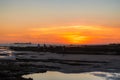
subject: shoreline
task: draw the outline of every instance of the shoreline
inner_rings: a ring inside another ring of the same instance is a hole
[[[88,54],[92,52],[86,51],[84,52],[87,54],[83,54],[81,50],[80,54],[79,51],[74,50],[74,51],[69,51],[68,53],[65,53],[67,48],[64,50],[64,53],[62,53],[59,51],[63,48],[57,48],[58,51],[57,52],[53,50],[54,51],[49,51],[49,47],[44,49],[44,50],[42,53],[40,49],[41,48],[34,47],[36,48],[35,49],[39,49],[40,51],[35,51],[33,50],[34,48],[32,47],[15,47],[21,50],[16,50],[9,48],[12,50],[14,50],[13,52],[16,57],[16,60],[0,60],[0,79],[5,80],[34,80],[30,78],[29,79],[25,79],[21,76],[34,73],[44,73],[48,71],[56,71],[64,73],[79,73],[88,72],[99,71],[112,72],[116,72],[120,73],[120,62],[119,53],[117,56],[114,51],[113,53],[114,50],[111,52],[109,54],[103,51],[99,52],[100,53],[102,52],[103,54],[96,54],[98,53],[92,54]],[[72,49],[76,49],[76,47],[72,47]],[[77,54],[73,54],[75,53],[75,51],[78,52]],[[29,49],[33,48],[32,50],[31,50]],[[56,49],[56,48],[57,47],[53,48]],[[92,51],[93,53],[93,50]]]
[[[0,76],[1,74],[3,75],[1,76],[0,77],[0,79],[5,80],[32,80],[31,78],[27,79],[24,79],[22,76],[24,75],[36,73],[44,73],[48,71],[56,71],[64,73],[77,73],[92,72],[96,71],[111,72],[116,72],[120,73],[119,60],[117,61],[116,59],[116,62],[112,61],[102,61],[96,60],[98,61],[88,60],[73,60],[75,59],[71,60],[69,60],[65,59],[67,60],[57,59],[46,59],[40,60],[42,59],[35,59],[37,60],[29,58],[27,59],[22,59],[18,57],[15,61],[0,61]],[[29,56],[27,55],[23,54],[25,55],[23,56]],[[33,54],[37,56],[39,55]],[[29,55],[31,54],[30,52]]]
[[[65,55],[63,54],[82,54],[86,55],[84,54],[89,55],[120,55],[120,44],[111,44],[107,45],[91,45],[77,46],[55,46],[51,45],[49,46],[43,45],[45,46],[33,46],[35,47],[29,46],[22,46],[24,47],[20,46],[10,46],[9,49],[16,51],[26,51],[41,52],[49,52],[54,53],[61,54]]]

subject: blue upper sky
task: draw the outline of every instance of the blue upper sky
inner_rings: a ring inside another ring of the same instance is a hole
[[[96,23],[102,25],[108,25],[108,24],[112,26],[119,26],[120,16],[120,0],[0,0],[0,12],[1,16],[5,18],[6,17],[10,19],[11,17],[9,16],[12,16],[14,18],[18,18],[18,19],[23,18],[27,21],[27,19],[29,20],[35,18],[34,20],[44,21],[44,20],[49,22],[53,20],[50,19],[63,20],[64,20],[68,22],[71,20],[78,20],[78,21],[82,20],[87,22]],[[19,14],[19,17],[18,16]]]

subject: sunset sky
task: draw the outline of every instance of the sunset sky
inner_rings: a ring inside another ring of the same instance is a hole
[[[0,43],[4,43],[25,42],[40,43],[57,44],[93,44],[120,43],[120,0],[0,0]]]

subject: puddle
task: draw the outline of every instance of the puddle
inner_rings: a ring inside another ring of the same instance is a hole
[[[22,76],[25,78],[33,78],[33,80],[120,80],[120,73],[115,73],[101,72],[96,72],[82,73],[67,74],[59,72],[53,72],[49,71],[46,73],[38,73],[26,75]]]

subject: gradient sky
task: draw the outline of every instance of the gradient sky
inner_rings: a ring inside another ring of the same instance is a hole
[[[0,0],[0,43],[4,43],[23,42],[43,43],[62,44],[94,44],[115,43],[120,43],[120,0]]]

